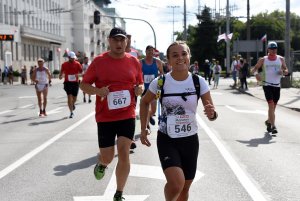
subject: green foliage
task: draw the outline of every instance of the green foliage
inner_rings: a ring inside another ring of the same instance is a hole
[[[16,71],[13,71],[13,76],[17,77],[21,76],[20,72],[18,70],[14,70]]]
[[[191,50],[192,57],[190,62],[192,63],[196,60],[198,60],[201,66],[205,59],[210,59],[215,58],[220,61],[221,66],[224,66],[223,62],[226,55],[226,44],[224,40],[217,43],[217,38],[219,34],[226,32],[226,19],[216,20],[212,19],[210,7],[205,7],[200,15],[195,15],[200,22],[195,26],[189,26],[187,31],[188,33],[188,37],[187,42]],[[250,40],[259,40],[267,33],[267,40],[284,40],[285,34],[285,12],[277,10],[270,13],[263,12],[251,17],[249,22],[250,26]],[[291,40],[291,50],[300,50],[300,17],[293,13],[290,14],[291,26],[290,32]],[[234,40],[246,40],[247,36],[247,29],[246,22],[243,22],[236,18],[232,17],[230,20],[230,32],[233,32],[233,37],[231,41],[231,47]],[[278,43],[279,46],[277,54],[284,55],[284,43]],[[183,40],[183,32],[176,32],[177,40]],[[259,52],[258,57],[264,56],[265,52]],[[256,53],[252,53],[251,57],[256,58]]]
[[[56,75],[60,73],[60,71],[56,69],[53,71],[53,75]]]
[[[218,34],[218,26],[216,22],[212,20],[209,7],[205,7],[201,14],[202,15],[197,15],[197,17],[199,21],[198,25],[194,27],[193,26],[189,26],[188,30],[188,37],[189,35],[187,42],[191,50],[192,58],[192,63],[197,60],[200,64],[204,63],[205,58],[210,60],[219,56],[223,56],[223,53],[219,51],[218,47],[216,43],[216,39]]]
[[[292,82],[292,86],[296,88],[300,88],[300,80],[299,79],[297,80],[293,80]]]

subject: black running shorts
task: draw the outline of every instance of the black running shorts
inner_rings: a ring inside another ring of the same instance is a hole
[[[168,135],[158,131],[157,142],[158,153],[163,170],[164,170],[170,167],[179,167],[184,171],[185,180],[190,180],[194,179],[196,173],[197,167],[197,162],[199,147],[199,142],[197,134],[191,136],[180,138],[170,138]]]
[[[128,138],[131,140],[133,139],[135,130],[135,118],[131,118],[131,119],[109,122],[97,122],[98,132],[98,140],[99,148],[103,148],[110,147],[115,145],[115,140],[116,136],[118,137],[123,136]]]
[[[77,82],[64,82],[64,90],[66,91],[67,95],[71,95],[77,97],[79,89],[79,83]]]
[[[268,86],[263,86],[263,88],[266,100],[268,101],[266,102],[271,102],[273,101],[276,105],[278,101],[279,101],[280,97],[280,87]]]

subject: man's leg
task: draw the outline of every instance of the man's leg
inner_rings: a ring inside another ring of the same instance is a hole
[[[115,154],[114,147],[115,146],[110,146],[112,147],[103,148],[99,148],[100,153],[99,156],[98,160],[98,164],[100,164],[106,167],[107,166],[111,163],[114,157],[114,152]]]
[[[132,140],[126,137],[122,136],[120,136],[117,141],[118,156],[118,160],[116,168],[116,173],[117,187],[117,191],[123,191],[124,188],[130,171],[130,161],[129,157],[130,147]]]
[[[46,117],[47,116],[46,111],[47,101],[48,87],[43,91],[42,95],[43,93],[43,113]]]
[[[268,119],[272,126],[275,126],[275,105],[273,101],[269,101],[268,104]]]
[[[71,113],[73,112],[73,95],[70,94],[67,96],[68,100],[68,106]]]

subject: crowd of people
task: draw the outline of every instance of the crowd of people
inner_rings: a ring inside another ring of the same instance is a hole
[[[123,193],[130,171],[130,149],[135,146],[134,138],[136,123],[136,113],[135,109],[138,101],[138,97],[141,97],[139,114],[141,129],[140,142],[150,148],[151,143],[148,137],[151,132],[150,125],[156,125],[154,116],[157,112],[157,101],[161,106],[161,110],[158,115],[157,147],[159,158],[166,180],[164,191],[165,201],[188,201],[189,191],[196,173],[198,152],[199,151],[198,126],[196,119],[198,100],[201,99],[204,114],[210,122],[216,120],[218,116],[210,92],[210,86],[213,80],[213,89],[218,89],[219,81],[222,69],[219,61],[213,58],[211,60],[207,59],[201,65],[197,60],[190,64],[191,54],[189,47],[184,41],[175,41],[167,48],[167,63],[154,56],[155,47],[149,45],[145,48],[146,58],[140,59],[138,53],[130,48],[132,36],[120,28],[113,28],[108,36],[109,50],[97,56],[90,62],[88,57],[84,57],[82,64],[78,62],[76,54],[72,50],[68,54],[68,60],[63,63],[60,70],[59,79],[64,79],[63,88],[67,96],[67,105],[70,112],[69,118],[73,118],[79,89],[83,91],[83,102],[92,103],[91,95],[96,95],[95,108],[99,152],[97,161],[94,168],[94,175],[97,180],[101,180],[104,176],[106,170],[115,157],[115,145],[118,152],[116,170],[116,191],[113,198],[114,201],[123,201]],[[268,132],[274,134],[278,132],[275,123],[275,113],[276,105],[280,97],[280,77],[289,73],[283,58],[277,54],[277,42],[269,42],[268,47],[268,55],[260,59],[251,71],[262,84],[268,106],[268,118],[265,122]],[[44,65],[45,61],[40,58],[37,62],[37,66],[30,68],[30,76],[31,84],[34,84],[39,106],[39,116],[48,116],[46,111],[48,90],[52,78],[50,70]],[[250,74],[250,67],[247,60],[238,55],[233,57],[230,70],[233,81],[232,87],[248,91],[247,78]],[[21,70],[22,84],[27,84],[27,69],[24,65]],[[2,79],[10,76],[13,68],[5,67],[2,73]],[[256,72],[261,68],[261,73]]]

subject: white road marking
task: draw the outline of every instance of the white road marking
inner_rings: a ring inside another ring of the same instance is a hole
[[[267,116],[267,111],[261,110],[239,110],[235,108],[228,105],[226,105],[227,108],[235,112],[240,113],[250,113],[259,114]]]
[[[146,178],[154,179],[165,180],[165,177],[163,173],[162,168],[159,166],[142,165],[138,164],[131,164],[130,172],[129,176],[139,177]],[[111,200],[115,192],[115,190],[117,186],[116,184],[115,169],[113,170],[112,176],[107,186],[103,196],[86,196],[74,197],[74,201],[104,201]],[[150,195],[123,195],[126,201],[142,201],[146,200],[149,196]],[[197,182],[204,174],[197,170],[194,182]]]
[[[22,99],[36,98],[36,96],[21,96],[17,98]]]
[[[245,189],[252,198],[255,201],[265,201],[267,200],[263,195],[257,188],[255,185],[239,165],[230,154],[222,143],[211,130],[201,118],[198,114],[196,115],[197,121],[207,134],[214,143],[225,160],[236,176]]]
[[[33,104],[30,104],[20,107],[19,108],[23,109],[33,106]]]
[[[210,91],[210,94],[215,95],[222,95],[224,94],[220,92],[216,92]]]
[[[62,137],[77,127],[88,119],[92,116],[96,115],[95,114],[94,111],[83,118],[66,129],[44,143],[38,147],[28,153],[21,158],[16,161],[4,169],[0,171],[0,179],[1,179],[17,168],[21,166],[21,165],[29,160],[42,151],[49,146]]]
[[[61,109],[65,108],[63,107],[58,107],[58,108],[48,111],[47,110],[47,115],[52,114],[54,114],[62,112]]]
[[[6,110],[1,112],[0,111],[0,115],[3,114],[9,113],[13,111],[14,110]]]
[[[33,106],[33,104],[29,104],[27,105],[26,105],[19,107],[19,109],[23,109]],[[2,114],[13,112],[15,110],[7,110],[0,112],[0,116]]]

